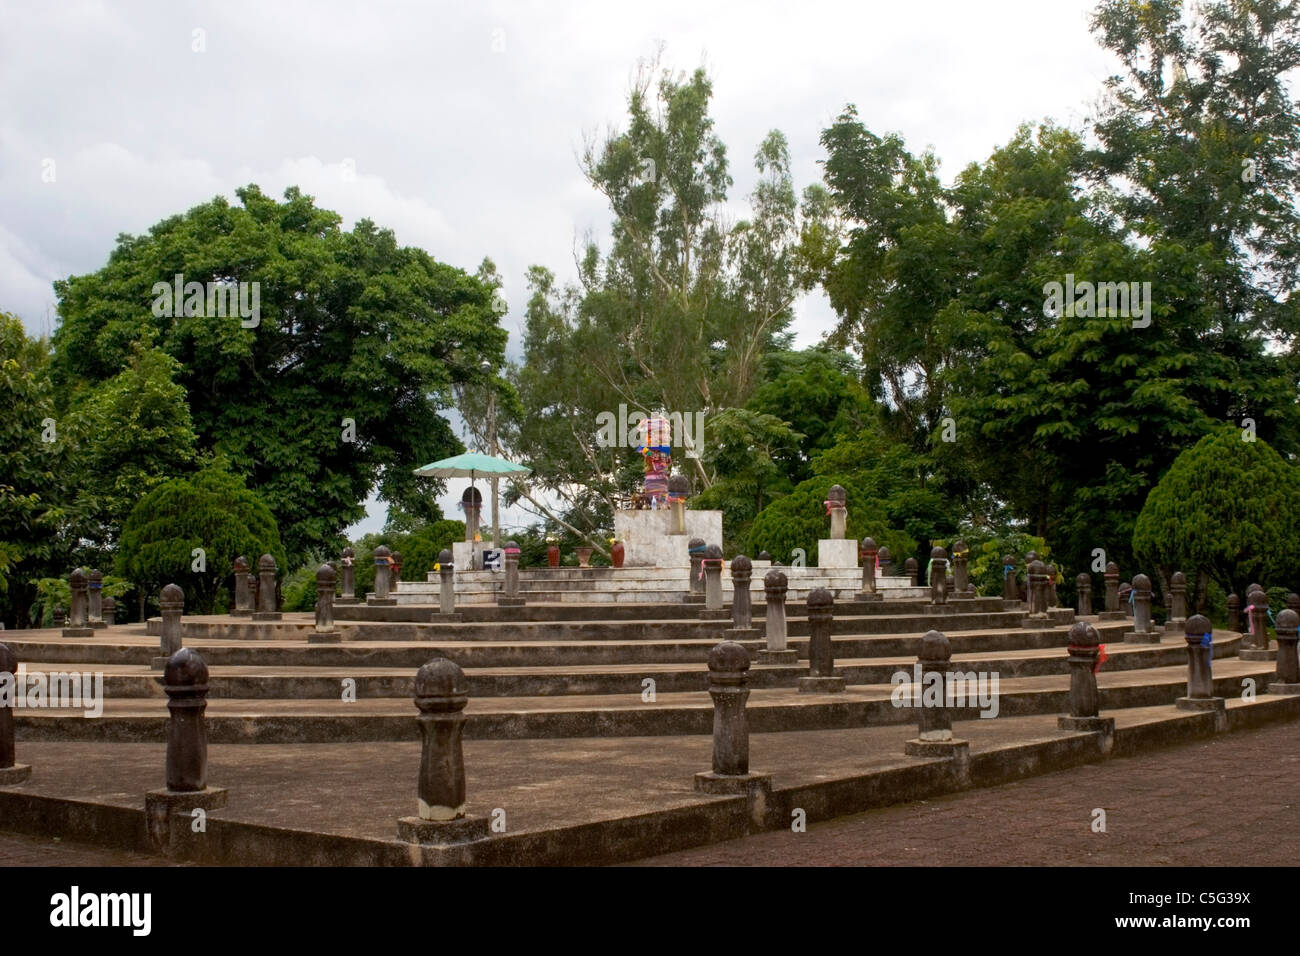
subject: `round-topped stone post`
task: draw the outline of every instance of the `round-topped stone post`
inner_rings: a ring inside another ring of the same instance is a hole
[[[867,537],[862,540],[859,551],[862,568],[862,589],[856,596],[857,601],[874,601],[881,600],[882,596],[877,588],[876,571],[879,549],[874,539]]]
[[[792,664],[797,662],[797,652],[787,646],[787,625],[785,604],[787,595],[788,581],[786,574],[781,570],[773,568],[764,575],[765,605],[765,626],[766,648],[759,651],[757,659],[760,664]]]
[[[809,675],[799,679],[798,689],[802,693],[838,693],[845,691],[846,683],[844,678],[835,674],[832,635],[834,595],[827,589],[819,587],[811,590],[806,601],[810,637],[809,646]]]
[[[258,575],[259,579],[257,611],[252,616],[254,621],[278,621],[282,619],[281,613],[278,609],[277,568],[274,557],[268,553],[261,556],[258,562]]]
[[[724,638],[728,640],[752,639],[757,632],[752,623],[752,597],[751,593],[752,571],[752,560],[743,554],[732,559],[731,564],[732,591],[731,628],[724,631]]]
[[[1240,610],[1241,606],[1240,597],[1234,593],[1230,593],[1227,597],[1227,629],[1234,632],[1240,632]]]
[[[1273,694],[1290,695],[1300,695],[1300,661],[1297,650],[1298,627],[1300,627],[1300,614],[1288,607],[1277,614],[1275,629],[1278,645],[1276,679],[1268,685],[1268,692]]]
[[[1119,588],[1120,574],[1117,564],[1112,561],[1107,563],[1103,578],[1105,591],[1104,604],[1104,609],[1099,615],[1099,620],[1121,620],[1125,615],[1120,606]]]
[[[468,702],[467,684],[462,669],[450,660],[439,658],[426,663],[418,670],[415,681],[415,700],[422,743],[418,785],[418,816],[401,818],[398,822],[398,838],[411,843],[442,845],[467,842],[485,838],[489,833],[488,818],[466,814],[466,788],[463,749],[464,710]]]
[[[241,555],[235,558],[233,564],[234,586],[234,605],[230,611],[230,616],[250,617],[253,612],[253,605],[251,601],[248,581],[249,563],[246,557]]]
[[[1046,627],[1050,621],[1047,612],[1047,576],[1046,565],[1038,558],[1027,564],[1026,577],[1026,588],[1028,596],[1028,613],[1021,623],[1023,627],[1034,628]]]
[[[394,606],[398,601],[389,595],[390,565],[391,551],[387,546],[381,545],[373,551],[373,558],[375,571],[374,594],[367,597],[367,606]]]
[[[1155,629],[1152,622],[1151,609],[1152,590],[1150,578],[1144,574],[1139,574],[1134,577],[1132,584],[1132,598],[1134,629],[1124,634],[1124,642],[1129,643],[1159,643],[1161,639],[1161,632]]]
[[[174,655],[182,649],[182,618],[184,607],[184,591],[177,585],[171,582],[160,591],[159,602],[161,620],[159,656],[152,658],[151,670],[164,670]]]
[[[688,545],[689,570],[688,590],[684,598],[685,603],[703,603],[705,598],[705,583],[702,563],[707,547],[705,542],[702,538],[694,537],[689,540]]]
[[[1058,717],[1058,727],[1063,730],[1095,732],[1103,732],[1108,739],[1105,749],[1109,750],[1109,739],[1114,737],[1114,718],[1100,718],[1099,713],[1099,698],[1096,677],[1096,671],[1100,655],[1100,635],[1091,623],[1080,621],[1073,624],[1069,632],[1068,661],[1071,678],[1069,697],[1069,716]]]
[[[333,609],[337,579],[337,572],[328,562],[319,567],[316,576],[317,600],[315,610],[315,619],[313,631],[308,636],[308,643],[337,643],[341,641],[341,632],[335,628]]]
[[[722,588],[722,570],[723,560],[721,546],[712,543],[707,548],[701,562],[705,580],[705,608],[700,615],[703,620],[720,620],[725,618]]]
[[[908,578],[910,587],[918,587],[919,568],[917,560],[913,557],[908,557],[904,563],[904,572]]]
[[[847,521],[846,491],[842,486],[835,484],[828,490],[826,503],[827,511],[830,518],[830,540],[841,540],[845,538]]]
[[[339,571],[341,586],[341,593],[338,599],[339,604],[352,604],[359,603],[355,593],[355,550],[349,546],[342,549]]]
[[[1046,608],[1053,608],[1058,607],[1057,582],[1058,570],[1056,564],[1047,564],[1046,569],[1047,580],[1046,595]]]
[[[1173,633],[1182,633],[1186,619],[1186,601],[1187,583],[1185,574],[1180,571],[1175,571],[1170,578],[1170,600],[1169,615],[1165,624],[1165,631]]]
[[[256,571],[250,571],[247,577],[247,584],[250,601],[251,609],[249,613],[250,617],[257,612],[260,598],[260,580]]]
[[[1078,616],[1085,617],[1092,615],[1092,582],[1091,575],[1085,572],[1076,575],[1077,611]]]
[[[455,587],[455,569],[453,551],[444,548],[438,555],[439,593],[439,610],[438,619],[459,622],[462,616],[455,611],[456,604]]]
[[[147,792],[145,802],[148,833],[156,845],[168,847],[190,830],[190,819],[194,809],[212,810],[227,806],[228,793],[225,789],[209,787],[207,783],[207,740],[205,717],[209,672],[204,659],[192,648],[180,648],[169,658],[163,672],[163,688],[168,698],[169,721],[165,761],[165,789]],[[178,815],[177,826],[171,827],[172,814]]]
[[[929,570],[929,579],[931,612],[941,607],[945,607],[947,603],[947,553],[941,546],[932,548]]]
[[[1276,650],[1271,648],[1267,629],[1269,604],[1267,594],[1260,585],[1253,585],[1247,596],[1250,625],[1250,642],[1248,646],[1243,646],[1238,652],[1239,659],[1247,661],[1268,661],[1276,658]]]
[[[888,577],[893,575],[893,565],[891,552],[887,546],[882,546],[878,552],[878,556],[880,567],[880,573],[882,577]]]
[[[1208,710],[1216,713],[1216,728],[1220,730],[1226,729],[1226,707],[1224,698],[1215,696],[1211,669],[1213,653],[1212,626],[1208,618],[1199,614],[1186,619],[1184,631],[1188,654],[1188,687],[1186,696],[1177,699],[1176,708],[1184,710]]]
[[[520,607],[526,605],[526,599],[522,596],[519,586],[519,568],[520,548],[516,541],[511,540],[506,542],[503,549],[504,569],[504,576],[503,589],[497,599],[497,605],[501,607]]]
[[[749,695],[747,673],[750,666],[749,654],[744,647],[736,642],[725,641],[713,646],[708,655],[709,691],[714,707],[712,771],[695,774],[695,790],[705,793],[736,793],[770,789],[770,775],[749,773],[749,735],[745,707]]]
[[[465,516],[466,530],[466,541],[472,544],[476,542],[479,536],[481,511],[482,507],[482,494],[472,485],[463,492],[460,506]]]
[[[92,569],[88,575],[88,619],[87,624],[93,629],[100,629],[106,626],[103,619],[103,573],[98,569]]]
[[[106,627],[111,627],[115,625],[116,604],[115,599],[111,596],[105,596],[103,600],[103,619]]]
[[[1293,592],[1287,594],[1286,601],[1287,608],[1295,612],[1300,616],[1300,595]]]
[[[68,623],[62,631],[62,637],[77,638],[93,636],[94,630],[88,624],[88,579],[84,569],[78,568],[72,572],[69,579],[71,596]]]
[[[61,606],[55,606],[52,613],[53,627],[58,628],[62,628],[67,622],[67,610]]]
[[[760,550],[755,558],[756,561],[771,563],[772,559],[771,554],[765,550]]]
[[[9,786],[24,782],[30,775],[32,768],[28,765],[23,765],[15,763],[14,707],[10,704],[2,704],[0,708],[0,786]],[[8,645],[0,643],[0,686],[8,686],[10,698],[25,692],[25,688],[17,688],[15,676],[18,669],[18,663],[16,655]]]
[[[670,509],[670,534],[684,535],[687,533],[686,526],[686,502],[690,492],[690,481],[686,476],[679,474],[669,476],[667,480],[667,490]]]
[[[970,584],[968,564],[969,557],[969,546],[964,540],[957,540],[952,547],[952,557],[953,597],[968,598],[974,596],[974,591]]]
[[[401,553],[397,551],[393,551],[390,557],[389,591],[390,595],[398,591],[400,583],[400,573],[402,565],[402,558]]]
[[[1017,584],[1016,560],[1013,555],[1007,554],[1002,557],[1003,569],[1003,599],[1009,601],[1021,601]]]
[[[1119,597],[1121,609],[1124,617],[1130,620],[1134,619],[1135,611],[1133,589],[1131,584],[1124,582],[1119,586]]]
[[[952,732],[951,689],[948,684],[950,677],[951,647],[949,639],[938,630],[931,630],[923,636],[915,672],[920,676],[920,685],[913,685],[910,704],[918,710],[918,736],[905,744],[905,753],[912,756],[956,758],[955,767],[959,776],[965,776],[968,771],[969,755],[969,742],[954,739]]]

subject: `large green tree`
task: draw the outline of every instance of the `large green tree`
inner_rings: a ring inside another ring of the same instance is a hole
[[[506,337],[491,284],[397,242],[394,234],[364,219],[345,232],[336,213],[318,207],[294,186],[280,203],[250,185],[237,191],[241,206],[219,198],[158,223],[144,236],[121,236],[104,269],[56,283],[62,322],[54,337],[54,369],[66,410],[90,387],[116,377],[139,346],[159,348],[179,364],[175,381],[185,389],[199,452],[220,452],[272,508],[292,554],[333,547],[341,530],[364,515],[363,501],[376,489],[383,499],[423,521],[440,517],[429,483],[413,476],[412,468],[462,449],[439,410],[449,406],[455,384],[481,377],[480,362],[502,367]],[[255,282],[260,315],[217,315],[217,299],[169,302],[154,286],[178,275],[187,283],[243,283],[244,303],[252,310]]]

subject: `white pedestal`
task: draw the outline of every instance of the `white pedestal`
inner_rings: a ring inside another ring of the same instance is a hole
[[[822,568],[858,568],[858,542],[853,539],[820,539],[818,543],[818,566]]]
[[[670,534],[673,524],[670,510],[665,508],[656,510],[617,510],[614,515],[615,537],[624,543],[625,549],[624,567],[651,567],[668,568],[689,566],[688,541],[694,537],[700,537],[707,544],[722,544],[722,511],[685,511],[687,531],[685,535]]]

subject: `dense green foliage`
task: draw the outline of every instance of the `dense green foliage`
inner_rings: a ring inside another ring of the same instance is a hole
[[[265,503],[219,462],[205,467],[192,478],[178,478],[167,481],[140,499],[123,526],[116,567],[118,574],[131,579],[154,601],[159,590],[168,583],[177,583],[185,593],[188,613],[211,613],[219,590],[229,581],[235,557],[246,556],[253,571],[261,554],[271,554],[281,572],[286,568],[286,557],[274,517]],[[195,549],[204,553],[196,558]]]
[[[1145,566],[1155,568],[1166,585],[1172,572],[1182,570],[1198,596],[1205,594],[1207,580],[1212,580],[1225,591],[1244,596],[1250,582],[1296,582],[1300,564],[1294,542],[1296,529],[1300,527],[1300,469],[1284,460],[1262,440],[1244,441],[1241,429],[1222,428],[1205,437],[1180,455],[1150,493],[1136,522],[1132,549]]]

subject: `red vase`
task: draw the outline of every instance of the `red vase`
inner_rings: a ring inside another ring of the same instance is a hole
[[[547,556],[548,566],[552,568],[558,567],[560,563],[561,552],[557,545],[549,545],[547,551]]]
[[[611,546],[611,559],[614,568],[622,568],[624,563],[625,553],[624,544],[620,541],[615,541]]]

